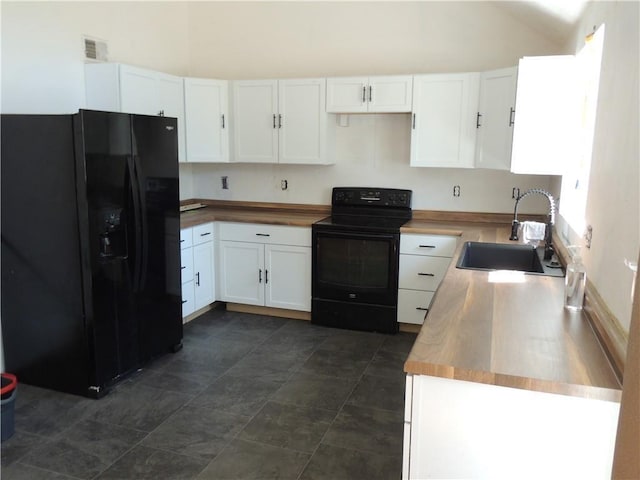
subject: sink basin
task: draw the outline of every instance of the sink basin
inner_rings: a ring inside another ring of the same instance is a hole
[[[506,244],[475,242],[465,242],[457,264],[457,268],[481,270],[508,270],[521,271],[527,273],[557,276],[564,276],[562,268],[542,264],[540,253],[533,246],[518,244]]]

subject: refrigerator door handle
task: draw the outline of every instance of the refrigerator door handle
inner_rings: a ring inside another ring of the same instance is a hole
[[[142,259],[142,229],[139,188],[139,184],[133,158],[129,157],[127,160],[127,166],[129,171],[131,196],[133,203],[133,212],[129,212],[133,216],[134,224],[134,255],[133,276],[133,291],[139,291],[140,285],[140,275]]]
[[[138,289],[144,288],[146,281],[146,276],[148,268],[148,246],[149,242],[148,233],[148,228],[146,212],[147,212],[145,190],[143,183],[144,176],[142,170],[139,156],[135,154],[137,149],[134,135],[134,152],[133,160],[139,199],[139,204],[138,213],[140,221],[141,231],[140,253],[141,259],[140,264]]]

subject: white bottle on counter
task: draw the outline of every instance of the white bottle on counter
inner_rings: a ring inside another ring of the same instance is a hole
[[[572,256],[572,261],[567,266],[565,280],[565,308],[571,311],[579,311],[583,309],[584,294],[586,282],[586,270],[581,258],[579,246],[568,246],[569,251]]]

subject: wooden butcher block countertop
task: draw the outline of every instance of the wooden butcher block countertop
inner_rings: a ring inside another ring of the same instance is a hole
[[[314,223],[330,215],[330,207],[321,205],[287,205],[285,209],[282,204],[240,202],[207,200],[198,200],[197,202],[207,205],[207,207],[182,213],[180,224],[181,228],[187,228],[200,224],[215,221],[269,224],[278,225],[309,227]],[[188,201],[192,203],[197,201]]]
[[[464,241],[473,241],[508,243],[509,231],[510,215],[492,214],[482,215],[446,212],[421,214],[414,210],[414,219],[403,226],[400,232],[459,236],[460,240],[451,264],[435,296],[428,314],[404,366],[406,372],[530,390],[614,401],[620,401],[621,386],[585,314],[568,312],[563,308],[564,294],[564,278],[530,275],[524,275],[525,283],[490,283],[488,272],[455,268]],[[181,229],[212,221],[246,222],[307,227],[330,214],[330,206],[273,204],[200,200],[208,207],[181,214]]]
[[[423,326],[404,366],[405,372],[553,393],[615,401],[620,401],[621,386],[585,314],[578,312],[573,313],[564,309],[564,278],[524,274],[524,283],[489,283],[489,272],[455,268],[464,241],[507,243],[511,228],[495,224],[454,224],[412,221],[401,229],[402,233],[422,233],[452,235],[460,235],[461,239],[450,266],[437,292]]]

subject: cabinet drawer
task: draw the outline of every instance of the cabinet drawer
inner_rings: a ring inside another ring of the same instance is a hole
[[[187,248],[192,246],[193,244],[192,228],[184,228],[186,229],[181,229],[180,234],[180,245],[181,249]]]
[[[219,234],[220,240],[236,241],[257,243],[289,245],[304,246],[311,246],[311,227],[298,227],[274,225],[245,223],[219,223]]]
[[[451,258],[410,255],[404,255],[400,254],[399,281],[399,288],[421,290],[435,291],[443,278],[451,262]]]
[[[404,254],[436,256],[441,257],[452,257],[456,249],[458,237],[453,236],[435,235],[409,234],[401,234],[400,247],[400,253]]]
[[[434,293],[425,291],[400,289],[398,292],[398,312],[397,321],[403,323],[418,324],[422,324],[430,306]]]
[[[213,241],[214,233],[214,223],[205,223],[207,224],[198,225],[193,227],[193,245],[197,245],[206,242]]]
[[[186,248],[181,250],[181,283],[192,281],[194,276],[193,263],[193,252],[192,248]]]

